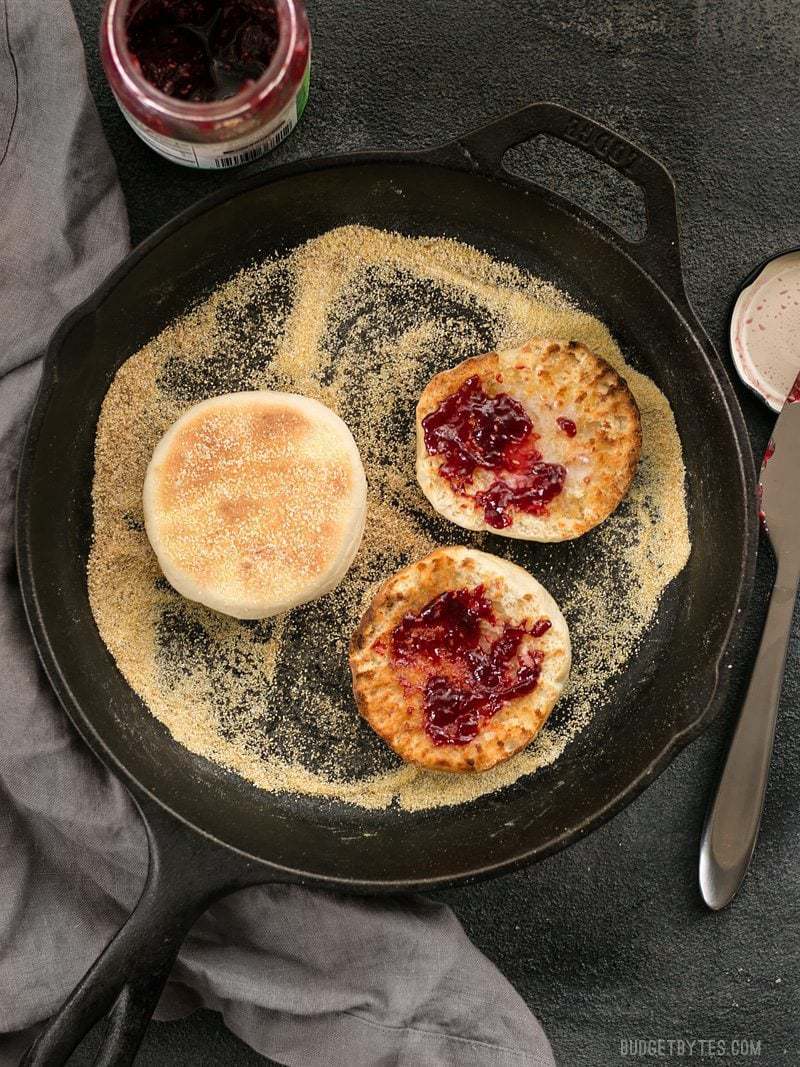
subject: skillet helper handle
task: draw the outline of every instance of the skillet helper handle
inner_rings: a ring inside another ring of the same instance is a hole
[[[532,104],[460,137],[457,142],[473,166],[496,177],[513,177],[503,165],[503,157],[508,150],[541,134],[549,135],[584,151],[610,166],[639,186],[644,192],[648,231],[641,241],[630,241],[615,235],[636,262],[646,270],[675,302],[685,307],[687,303],[682,277],[679,246],[679,230],[675,186],[667,170],[653,157],[623,137],[590,118],[558,104],[544,102]]]
[[[57,1014],[53,1016],[21,1061],[21,1067],[58,1067],[66,1062],[75,1048],[94,1025],[113,1008],[109,1026],[95,1062],[96,1067],[126,1067],[132,1063],[182,943],[191,926],[210,903],[241,887],[266,881],[264,867],[236,855],[187,830],[147,798],[136,798],[147,832],[150,856],[147,880],[134,911],[89,970]]]
[[[782,573],[780,565],[771,597],[766,622],[752,675],[716,792],[709,809],[701,840],[699,878],[703,899],[712,910],[719,910],[729,904],[741,885],[752,857],[760,825],[771,758],[791,625],[798,587],[798,575]]]

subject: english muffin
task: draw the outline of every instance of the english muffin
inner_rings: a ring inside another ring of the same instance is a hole
[[[160,439],[146,473],[143,496],[146,532],[165,577],[181,595],[223,613],[244,619],[265,618],[321,596],[339,584],[352,562],[363,535],[366,507],[366,479],[356,445],[344,421],[318,401],[298,395],[264,391],[217,396],[191,407]]]
[[[485,771],[525,747],[540,729],[566,686],[572,657],[568,627],[555,601],[536,579],[518,565],[480,551],[457,546],[439,549],[395,574],[380,587],[351,639],[350,662],[355,698],[361,715],[403,760],[432,769],[452,772]]]
[[[641,423],[637,405],[624,379],[605,361],[582,344],[534,338],[519,348],[476,356],[434,377],[424,389],[417,407],[417,478],[421,489],[436,511],[465,529],[542,542],[576,538],[609,517],[623,499],[634,477],[641,449]]]

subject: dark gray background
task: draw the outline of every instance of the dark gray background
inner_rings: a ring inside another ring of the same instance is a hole
[[[691,300],[729,367],[725,336],[730,300],[739,282],[761,258],[800,243],[800,107],[796,85],[800,62],[800,29],[793,0],[622,0],[597,4],[589,0],[411,0],[403,5],[377,0],[308,0],[315,44],[311,94],[305,118],[274,161],[365,147],[397,148],[434,144],[532,100],[553,99],[583,111],[639,142],[667,165],[678,185],[686,282]],[[741,667],[727,711],[635,804],[587,840],[534,868],[486,884],[445,894],[475,942],[514,983],[548,1030],[559,1064],[598,1067],[623,1064],[620,1040],[635,1037],[761,1039],[760,1065],[800,1063],[800,738],[800,636],[796,625],[762,832],[752,870],[737,902],[722,915],[705,911],[696,888],[697,845],[706,803],[741,692]],[[134,243],[226,179],[192,172],[162,161],[136,139],[121,117],[104,81],[96,49],[100,0],[73,0],[86,45],[90,80],[127,196]],[[266,1062],[229,1034],[214,1013],[200,1013],[181,1023],[152,1024],[137,1064],[253,1064]],[[626,223],[632,213],[613,207],[624,191],[589,163],[577,172],[560,158],[538,152],[518,160],[527,173],[565,188],[586,205]],[[735,381],[756,450],[764,449],[773,416],[738,385]],[[751,662],[772,566],[764,549],[748,640],[741,651],[742,666]],[[90,1064],[99,1036],[94,1033],[70,1062]],[[715,1063],[745,1063],[743,1058],[715,1057]]]

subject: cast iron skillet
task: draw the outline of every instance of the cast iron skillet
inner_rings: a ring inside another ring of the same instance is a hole
[[[757,537],[753,464],[742,418],[724,371],[689,306],[682,282],[674,185],[664,168],[649,155],[593,121],[553,104],[535,104],[436,149],[389,155],[360,153],[285,166],[245,179],[183,213],[135,250],[88,301],[63,322],[50,347],[22,461],[17,518],[18,563],[26,610],[46,673],[77,729],[100,758],[126,781],[149,830],[150,867],[147,885],[133,914],[23,1061],[41,1067],[62,1063],[87,1029],[117,1002],[99,1064],[130,1064],[183,937],[209,902],[246,884],[279,881],[363,892],[433,889],[499,874],[548,855],[590,832],[631,801],[710,720],[722,702],[729,659],[751,582]],[[245,263],[350,221],[428,235],[452,235],[551,278],[596,311],[671,399],[684,447],[693,552],[686,569],[666,595],[662,611],[628,683],[552,766],[504,791],[464,806],[418,813],[366,812],[328,801],[269,796],[177,745],[126,685],[98,635],[87,601],[85,567],[91,528],[90,492],[94,434],[101,403],[119,364],[198,298]],[[640,184],[646,196],[648,228],[644,241],[631,244],[561,198],[505,171],[502,157],[509,148],[544,132],[578,146]]]

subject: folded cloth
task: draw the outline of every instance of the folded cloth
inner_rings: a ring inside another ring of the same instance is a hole
[[[0,1032],[9,1035],[34,1027],[56,1010],[134,905],[144,881],[147,851],[143,830],[127,792],[84,747],[54,699],[38,665],[24,620],[13,557],[13,513],[16,470],[27,417],[37,386],[43,349],[62,316],[84,298],[128,249],[127,221],[115,170],[87,85],[80,39],[67,0],[0,0],[0,306],[5,337],[0,354],[0,763]],[[297,1067],[434,1067],[438,1065],[523,1067],[554,1064],[548,1041],[521,998],[469,941],[449,908],[426,899],[358,900],[292,887],[257,887],[240,892],[210,908],[190,934],[161,999],[157,1016],[173,1019],[203,1005],[221,1011],[228,1026],[260,1053]]]

